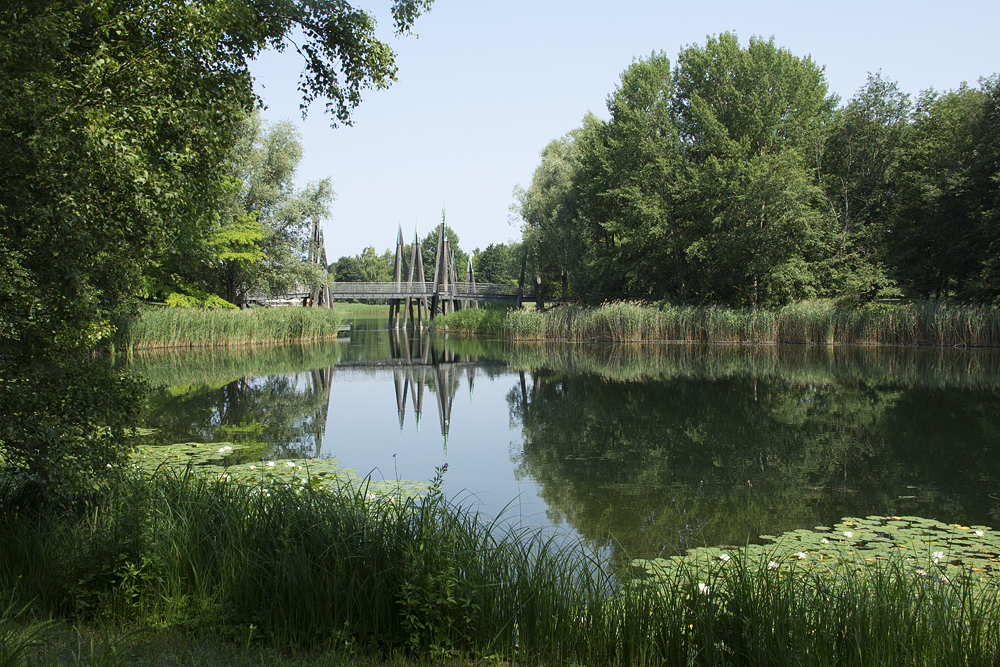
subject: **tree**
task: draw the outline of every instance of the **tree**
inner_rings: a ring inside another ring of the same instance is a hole
[[[674,69],[662,52],[631,64],[608,101],[609,122],[589,121],[577,134],[547,146],[531,188],[520,197],[526,243],[552,237],[550,230],[558,230],[563,240],[548,244],[540,256],[557,256],[557,249],[573,247],[565,240],[572,237],[581,249],[571,252],[584,285],[580,291],[593,299],[620,298],[726,303],[736,305],[778,305],[793,299],[826,295],[835,287],[829,277],[831,261],[838,249],[835,225],[824,209],[818,174],[825,130],[831,120],[835,98],[828,95],[821,67],[755,37],[745,49],[729,32],[681,51]]]
[[[285,48],[300,31],[296,49],[305,61],[300,85],[304,105],[326,97],[333,124],[348,123],[364,89],[385,87],[396,77],[392,49],[374,37],[374,18],[344,2],[285,0],[237,3],[202,0],[131,4],[100,0],[31,0],[0,5],[0,230],[0,403],[12,406],[14,393],[37,391],[49,396],[27,413],[4,411],[0,424],[0,448],[15,473],[54,466],[40,451],[71,447],[57,456],[68,461],[82,449],[60,435],[85,409],[60,412],[69,392],[67,360],[78,359],[112,333],[115,320],[128,314],[147,259],[188,236],[197,238],[214,220],[230,179],[225,170],[241,117],[255,105],[247,62],[266,47]],[[394,0],[391,8],[397,31],[405,33],[431,0]],[[132,385],[108,374],[109,406],[121,392],[135,397]],[[35,481],[71,490],[78,487],[75,476],[50,474]],[[107,437],[117,446],[128,447],[123,429],[113,429]],[[23,428],[30,420],[48,425],[35,431]]]
[[[735,35],[726,33],[708,40],[705,47],[691,46],[679,53],[674,80],[676,90],[673,105],[684,158],[684,214],[697,231],[686,253],[698,278],[697,292],[702,300],[751,305],[777,305],[793,299],[823,295],[825,289],[819,271],[834,250],[831,224],[822,214],[816,169],[822,146],[823,130],[830,120],[836,98],[828,95],[822,69],[807,58],[801,59],[767,41],[752,37],[746,49],[741,48]]]
[[[374,247],[368,246],[357,256],[344,256],[338,259],[330,268],[336,282],[388,282],[392,280],[392,270],[394,255],[392,251],[386,250],[382,255],[378,255]]]
[[[838,291],[843,297],[853,301],[863,297],[889,296],[895,294],[894,281],[888,276],[884,265],[886,236],[889,232],[897,201],[901,158],[909,135],[909,117],[911,106],[908,96],[900,91],[897,84],[885,79],[879,74],[869,76],[866,84],[845,107],[837,110],[823,149],[821,177],[828,209],[834,217],[840,236],[838,251],[831,265],[832,278],[839,283]]]
[[[580,137],[581,166],[579,187],[588,222],[585,226],[592,255],[584,275],[584,291],[594,298],[685,299],[689,290],[684,250],[688,243],[685,220],[678,216],[677,205],[680,149],[677,129],[672,107],[675,91],[669,60],[664,53],[653,53],[647,59],[634,62],[621,76],[621,83],[607,101],[611,120],[605,124],[592,123]]]
[[[585,118],[585,126],[549,143],[541,152],[541,162],[534,173],[529,189],[515,188],[514,195],[518,202],[514,209],[523,222],[522,233],[522,248],[537,279],[558,277],[563,299],[568,298],[569,275],[583,271],[585,264],[584,256],[587,245],[584,234],[585,216],[579,200],[579,178],[580,164],[578,137],[585,131],[600,122],[591,115]]]
[[[521,251],[521,244],[516,242],[490,244],[482,251],[475,249],[473,263],[477,282],[497,284],[516,284],[519,278]]]
[[[303,261],[310,241],[311,223],[327,217],[334,195],[329,178],[309,183],[303,191],[295,192],[293,178],[302,154],[300,139],[295,126],[288,121],[264,126],[256,113],[247,118],[235,152],[234,175],[239,187],[224,207],[218,225],[210,234],[210,243],[215,249],[225,298],[232,303],[242,302],[249,293],[257,291],[272,294],[290,291],[296,282],[313,287],[326,280],[315,264]]]
[[[996,100],[997,78],[982,80],[979,90],[963,84],[958,90],[940,94],[932,90],[922,93],[913,112],[911,136],[905,151],[900,179],[899,207],[893,220],[890,253],[895,272],[907,287],[921,297],[953,297],[963,300],[992,301],[1000,295],[1000,286],[989,275],[995,275],[995,251],[998,247],[996,220],[997,149]]]

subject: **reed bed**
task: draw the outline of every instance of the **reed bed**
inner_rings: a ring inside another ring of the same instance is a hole
[[[986,347],[1000,346],[1000,309],[982,306],[967,306],[937,302],[905,305],[875,304],[851,308],[838,307],[833,301],[814,301],[794,303],[776,310],[706,306],[649,305],[636,302],[616,301],[596,307],[564,306],[543,312],[532,309],[507,310],[501,325],[492,313],[489,317],[463,312],[434,320],[449,330],[492,333],[512,340],[606,341],[627,342],[675,341],[680,342],[775,344],[788,343],[830,345],[839,344]]]
[[[340,321],[339,315],[331,309],[290,307],[280,308],[255,308],[244,310],[158,307],[145,309],[135,318],[122,327],[116,338],[115,347],[117,351],[131,351],[161,348],[196,347],[228,347],[246,345],[271,344],[336,338]]]
[[[929,665],[944,664],[993,665],[1000,648],[1000,602],[994,589],[961,588],[944,581],[910,576],[894,563],[823,579],[796,576],[741,557],[717,571],[678,567],[675,576],[650,581],[611,567],[583,545],[560,546],[550,537],[449,502],[440,492],[441,471],[421,501],[368,494],[364,488],[334,494],[305,485],[238,484],[185,475],[126,476],[95,506],[63,517],[36,513],[7,485],[0,501],[0,590],[10,592],[13,605],[30,604],[36,615],[95,621],[122,628],[144,626],[219,638],[237,645],[328,650],[383,657],[401,651],[418,660],[471,661],[486,659],[527,664],[655,665]]]

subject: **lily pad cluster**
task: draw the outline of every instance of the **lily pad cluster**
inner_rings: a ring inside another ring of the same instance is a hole
[[[187,442],[167,445],[154,445],[142,446],[135,455],[136,463],[141,470],[152,472],[166,468],[179,472],[189,470],[227,482],[253,484],[283,484],[327,489],[333,492],[362,492],[375,497],[410,498],[426,494],[427,484],[408,480],[375,480],[362,476],[355,470],[343,466],[335,458],[258,460],[251,462],[241,462],[240,451],[248,449],[252,445],[235,442]]]
[[[967,582],[1000,588],[1000,533],[987,526],[962,526],[914,516],[870,516],[863,518],[846,517],[833,526],[817,526],[814,530],[798,529],[778,535],[761,535],[771,543],[741,547],[703,547],[689,550],[686,554],[670,558],[638,559],[632,562],[634,568],[652,580],[671,578],[682,573],[702,579],[710,578],[733,561],[744,562],[749,569],[772,570],[797,574],[837,577],[849,572],[860,573],[877,566],[896,566],[901,573],[945,583]]]

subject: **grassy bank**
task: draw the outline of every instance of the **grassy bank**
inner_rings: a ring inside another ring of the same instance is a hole
[[[121,648],[156,646],[155,636],[195,637],[240,650],[307,651],[319,662],[405,655],[411,660],[535,664],[639,665],[738,664],[870,665],[993,664],[1000,647],[1000,602],[994,580],[954,575],[947,579],[892,558],[867,566],[862,556],[829,557],[821,569],[795,565],[809,562],[763,552],[763,559],[737,550],[709,556],[717,566],[682,559],[616,572],[585,546],[561,547],[543,535],[484,518],[469,508],[455,506],[440,494],[440,474],[422,500],[372,495],[363,489],[337,494],[306,484],[241,484],[162,474],[147,478],[127,476],[94,507],[68,515],[39,514],[7,485],[0,500],[0,588],[16,610],[27,604],[32,614],[112,629],[112,637],[139,627],[153,632],[111,642]]]
[[[577,341],[600,340],[629,342],[656,341],[755,343],[857,344],[868,345],[1000,346],[1000,309],[935,303],[901,305],[875,304],[851,308],[840,308],[832,302],[800,302],[776,310],[703,307],[648,306],[632,302],[611,302],[592,308],[566,306],[542,312],[531,309],[500,311],[463,311],[433,320],[437,326],[447,326],[449,330],[493,334],[510,340],[554,340]]]
[[[340,320],[339,315],[331,309],[294,307],[240,310],[189,308],[151,307],[142,309],[140,314],[120,329],[115,340],[116,351],[144,350],[159,348],[194,347],[228,347],[246,345],[269,344],[336,338]]]

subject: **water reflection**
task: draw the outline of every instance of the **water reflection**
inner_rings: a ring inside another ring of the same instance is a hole
[[[216,356],[144,360],[147,375],[178,379],[154,396],[150,420],[175,441],[243,439],[258,446],[248,457],[331,456],[363,472],[427,481],[445,460],[450,463],[446,489],[474,491],[490,512],[519,496],[517,509],[538,525],[567,527],[595,544],[637,557],[668,553],[703,544],[739,544],[760,534],[833,523],[846,515],[913,514],[963,524],[1000,524],[1000,355],[993,351],[780,347],[612,346],[594,345],[514,346],[488,341],[390,332],[372,322],[336,345],[290,348],[241,362]]]

